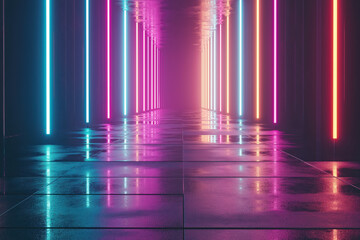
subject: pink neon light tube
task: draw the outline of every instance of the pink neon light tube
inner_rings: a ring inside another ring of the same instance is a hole
[[[147,109],[148,111],[150,106],[149,105],[150,100],[149,102],[150,98],[149,100],[149,82],[150,76],[149,73],[150,75],[149,71],[150,71],[149,61],[150,63],[149,58],[150,57],[149,50],[150,46],[149,45],[149,36],[147,36]]]
[[[274,116],[273,122],[276,123],[277,123],[277,0],[274,0],[274,94],[273,92],[274,96],[273,102]]]
[[[143,86],[142,84],[143,92],[143,110],[145,113],[145,106],[146,108],[145,99],[145,87],[146,71],[145,67],[146,69],[146,56],[145,39],[145,31],[144,22],[143,24],[143,53],[142,52],[143,56]]]
[[[154,77],[155,75],[154,80],[154,109],[157,109],[157,52],[156,41],[155,43],[155,47],[154,45],[155,48],[154,55],[155,53],[154,60],[155,58],[154,62],[154,66],[155,64],[154,68],[155,72]]]
[[[160,108],[160,51],[161,50],[157,49],[157,82],[158,80],[157,89],[158,87],[157,92],[158,95],[157,100],[157,107]]]
[[[150,91],[151,93],[150,92],[151,104],[151,109],[154,109],[154,100],[153,91],[154,71],[154,48],[153,39],[151,39],[151,57],[150,55],[151,59],[151,72],[150,87]]]
[[[110,43],[111,45],[110,38],[110,27],[111,29],[110,22],[110,16],[111,12],[110,8],[111,8],[110,4],[110,0],[107,0],[107,117],[109,120],[111,116],[110,107],[110,101],[111,95],[110,97],[111,92],[110,79],[110,63],[111,65],[110,58]]]
[[[136,72],[135,70],[136,78],[136,113],[140,112],[139,111],[139,38],[139,24],[140,23],[136,22]]]

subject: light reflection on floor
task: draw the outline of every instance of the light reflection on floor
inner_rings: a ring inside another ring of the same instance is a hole
[[[285,139],[283,133],[260,124],[249,123],[226,115],[205,111],[180,114],[163,111],[155,111],[125,119],[117,124],[104,124],[71,132],[66,140],[50,145],[9,146],[6,164],[1,164],[5,177],[1,177],[0,216],[0,239],[19,238],[25,234],[37,239],[197,239],[360,239],[360,195],[359,164],[352,162],[312,162],[308,164],[286,153],[295,145]]]

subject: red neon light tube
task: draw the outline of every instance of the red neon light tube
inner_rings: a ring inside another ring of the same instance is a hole
[[[333,97],[332,110],[332,115],[333,113],[332,119],[333,123],[332,124],[332,134],[333,139],[337,139],[338,137],[338,0],[333,0],[333,78],[332,82],[333,88],[332,99]]]

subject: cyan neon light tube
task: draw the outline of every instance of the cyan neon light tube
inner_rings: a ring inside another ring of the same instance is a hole
[[[238,102],[239,100],[239,115],[242,116],[243,114],[243,0],[239,0],[239,94],[238,98],[239,96]]]
[[[86,41],[86,68],[85,72],[86,77],[86,81],[85,85],[86,89],[86,123],[89,123],[90,119],[90,111],[89,107],[90,103],[89,104],[90,99],[89,92],[89,53],[89,0],[86,0]]]
[[[123,37],[124,37],[123,42],[124,43],[123,50],[123,55],[124,53],[123,60],[124,67],[123,72],[124,76],[123,77],[124,84],[123,89],[123,98],[124,96],[123,102],[124,106],[123,107],[124,113],[123,113],[125,117],[127,114],[127,61],[128,63],[127,54],[127,47],[128,49],[127,42],[127,3],[125,0],[124,4],[123,25],[124,32]]]
[[[50,117],[51,113],[51,100],[50,91],[51,85],[50,87],[51,81],[51,72],[50,74],[51,68],[51,54],[50,50],[51,38],[50,34],[51,30],[50,28],[51,22],[51,15],[50,17],[51,11],[51,4],[50,0],[46,0],[46,133],[48,136],[51,132],[51,125],[50,127],[51,121]]]

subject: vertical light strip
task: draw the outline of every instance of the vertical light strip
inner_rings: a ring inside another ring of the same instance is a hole
[[[239,3],[239,115],[242,116],[243,114],[243,10],[242,1],[244,0],[240,0]]]
[[[149,41],[149,36],[147,36],[147,85],[146,83],[147,87],[147,110],[149,110],[149,86],[150,72],[149,74],[150,69],[150,65],[148,64],[150,64],[149,57],[150,59],[149,48],[150,48]]]
[[[151,48],[150,55],[151,61],[150,59],[151,66],[150,71],[151,69],[150,74],[151,78],[150,79],[150,101],[151,99],[150,106],[152,111],[153,107],[154,99],[153,93],[153,89],[154,73],[154,45],[153,38],[151,38]]]
[[[213,110],[213,105],[214,107],[213,100],[213,39],[212,34],[211,32],[210,44],[209,48],[210,56],[210,69],[209,67],[210,75],[210,100],[211,106],[210,104],[210,109]]]
[[[208,104],[207,108],[210,109],[211,109],[212,104],[211,103],[210,91],[211,89],[211,79],[210,57],[210,38],[207,42],[207,100]]]
[[[201,58],[200,62],[201,68],[201,108],[204,108],[204,69],[203,64],[204,66],[203,47],[203,43],[201,43],[201,50],[200,48],[201,54],[200,52]]]
[[[3,26],[3,35],[2,33],[3,41],[2,46],[3,54],[2,58],[3,62],[2,67],[2,88],[3,86],[2,92],[3,96],[2,97],[3,103],[2,101],[3,113],[2,119],[3,121],[2,129],[3,127],[3,140],[6,136],[6,112],[5,108],[6,104],[6,97],[5,93],[6,83],[6,72],[5,65],[6,67],[6,62],[5,55],[6,57],[5,40],[6,42],[5,33],[5,0],[3,0],[3,6],[2,4],[3,10],[2,8],[3,19],[2,17],[3,23],[2,22]]]
[[[208,67],[208,63],[207,46],[207,40],[204,44],[204,72],[205,76],[204,83],[205,87],[204,91],[205,97],[205,108],[207,109],[209,108],[208,99]]]
[[[260,75],[259,77],[260,71],[260,61],[259,56],[260,58],[259,50],[260,52],[260,35],[259,37],[260,31],[260,3],[259,1],[261,0],[256,0],[256,118],[259,119],[260,117],[260,85]]]
[[[226,100],[227,108],[226,112],[229,113],[230,109],[230,88],[230,70],[229,72],[230,66],[230,60],[229,53],[230,55],[229,48],[229,16],[227,16],[226,23],[226,82],[227,80],[226,87]]]
[[[51,42],[50,35],[50,20],[51,22],[50,10],[51,6],[50,5],[50,0],[46,0],[46,134],[50,135],[50,128],[51,130],[50,121],[50,110],[51,112],[50,104],[51,106],[50,89],[51,80],[50,77],[51,65],[50,40]]]
[[[154,96],[154,109],[158,108],[156,106],[156,85],[157,87],[156,83],[157,85],[156,78],[157,65],[156,58],[156,38],[154,41],[154,90],[153,88]]]
[[[159,74],[160,68],[160,64],[159,66],[160,58],[160,54],[159,45],[157,48],[157,107],[159,110],[160,106],[160,72]]]
[[[124,67],[123,72],[123,78],[124,83],[123,90],[123,95],[124,99],[123,100],[123,104],[124,116],[128,115],[127,114],[127,60],[127,36],[127,4],[126,0],[124,1],[124,5],[123,24],[124,33],[123,38],[124,36],[123,42],[124,46],[123,47],[123,55],[124,53],[123,60],[124,61],[123,63]]]
[[[136,82],[136,113],[140,112],[139,111],[139,38],[139,24],[137,20],[136,22],[136,64],[135,74]]]
[[[154,103],[156,110],[158,107],[157,108],[158,93],[158,60],[157,62],[158,56],[158,48],[156,43],[155,46],[155,74],[156,72],[155,77],[155,99]]]
[[[274,116],[273,122],[276,123],[277,123],[277,0],[274,0],[274,94],[274,98],[273,102],[274,106],[273,105],[274,112]]]
[[[213,43],[214,51],[213,49],[214,53],[214,90],[213,88],[214,94],[214,108],[215,112],[217,108],[217,96],[216,92],[217,84],[217,63],[216,59],[217,55],[216,52],[217,54],[217,49],[216,32],[216,27],[215,25],[214,36],[214,45]]]
[[[143,54],[143,82],[142,86],[143,94],[142,98],[143,102],[143,112],[145,112],[146,105],[145,102],[146,97],[145,97],[146,81],[145,83],[146,75],[146,56],[145,39],[145,27],[144,23],[142,24],[143,28],[143,51],[142,56]]]
[[[156,105],[157,97],[157,47],[156,42],[155,40],[154,49],[154,109],[157,109],[157,103]]]
[[[110,63],[111,65],[110,58],[110,27],[111,29],[110,22],[110,17],[111,12],[110,7],[110,0],[107,0],[107,117],[109,120],[111,116],[110,105],[110,101],[111,95],[110,97],[111,92],[110,79]]]
[[[220,113],[222,110],[222,24],[220,24],[219,27],[219,107]]]
[[[158,61],[157,59],[158,63],[157,65],[158,67],[158,108],[160,108],[161,92],[160,77],[161,76],[160,73],[160,49],[158,49]]]
[[[86,0],[86,74],[86,84],[85,82],[86,88],[86,123],[89,123],[90,119],[89,108],[89,98],[90,100],[89,93],[89,0]]]
[[[333,107],[333,114],[332,119],[333,117],[333,139],[337,139],[338,137],[338,0],[333,0]]]

